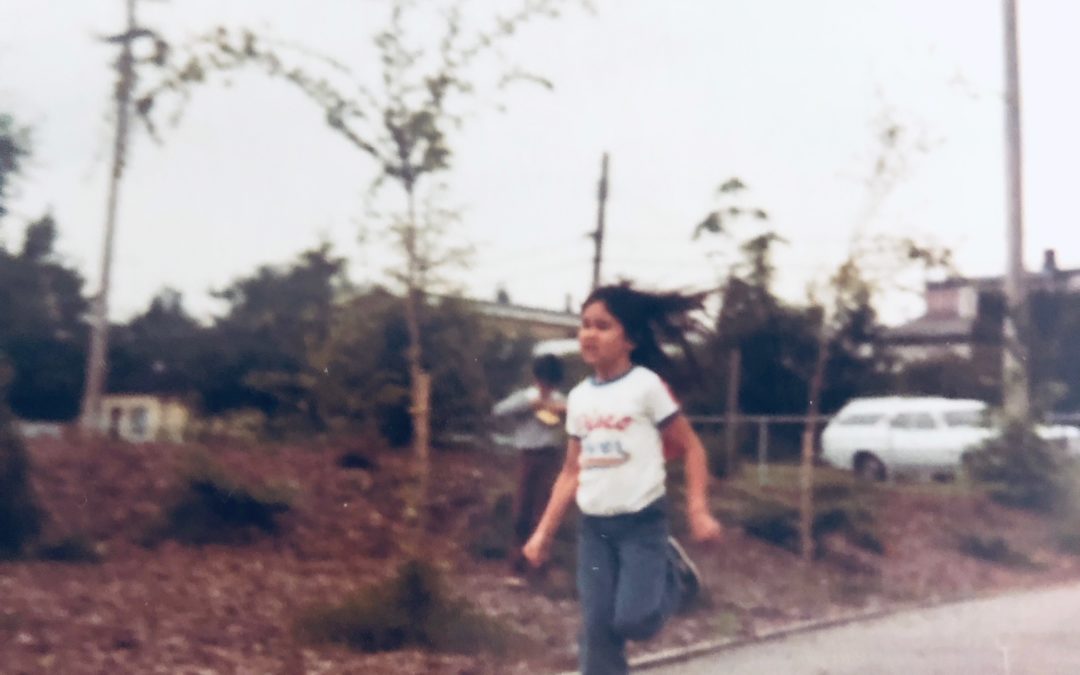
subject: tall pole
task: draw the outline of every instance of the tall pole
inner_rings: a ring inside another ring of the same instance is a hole
[[[101,431],[102,409],[102,398],[107,371],[108,333],[108,302],[120,181],[124,170],[128,136],[130,104],[135,75],[132,42],[136,35],[135,0],[126,0],[127,26],[125,33],[120,38],[121,52],[117,62],[118,79],[115,90],[116,110],[116,123],[112,163],[107,202],[101,272],[98,292],[94,302],[90,338],[80,422],[82,432],[91,434]]]
[[[1003,330],[1002,369],[1003,403],[1006,418],[1011,421],[1022,421],[1027,419],[1030,413],[1028,372],[1022,330],[1026,323],[1023,319],[1025,304],[1025,275],[1023,255],[1022,145],[1021,138],[1020,95],[1016,0],[1004,0],[1005,76],[1005,106],[1007,209],[1007,267],[1004,287],[1006,308]]]
[[[592,288],[596,289],[600,283],[600,275],[602,259],[602,249],[605,225],[605,212],[608,193],[608,154],[604,152],[602,159],[601,176],[598,189],[598,202],[597,229],[592,235],[595,244],[594,251]]]

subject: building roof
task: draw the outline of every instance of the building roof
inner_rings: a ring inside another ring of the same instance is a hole
[[[581,321],[578,313],[529,307],[502,302],[470,299],[466,301],[482,315],[490,317],[545,324],[572,329],[576,329]]]
[[[915,342],[919,343],[957,341],[967,342],[971,340],[975,318],[928,316],[924,316],[907,323],[886,329],[883,336],[886,342],[895,343]]]

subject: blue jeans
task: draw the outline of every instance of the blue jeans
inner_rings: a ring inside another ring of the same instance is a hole
[[[642,640],[654,636],[676,609],[679,601],[678,581],[668,554],[668,525],[664,497],[635,513],[612,516],[582,516],[579,531],[578,554],[578,587],[582,616],[582,629],[579,645],[579,664],[582,675],[622,675],[628,672],[625,648],[626,640]]]

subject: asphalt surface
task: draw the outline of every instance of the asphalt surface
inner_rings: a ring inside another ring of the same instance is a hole
[[[731,648],[685,662],[635,671],[651,675],[760,674],[777,675],[907,675],[918,674],[1037,675],[1080,674],[1080,584],[900,613],[886,617]]]

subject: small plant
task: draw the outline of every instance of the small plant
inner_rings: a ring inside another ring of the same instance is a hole
[[[411,560],[403,564],[389,583],[376,583],[346,599],[340,604],[316,606],[303,613],[296,621],[295,630],[303,640],[316,643],[339,643],[364,652],[390,651],[410,647],[457,653],[472,653],[483,650],[504,656],[513,647],[523,645],[523,638],[508,628],[459,599],[450,597],[438,571],[427,563]]]
[[[476,537],[470,542],[470,551],[474,557],[491,560],[504,560],[508,558],[510,553],[510,548],[513,544],[513,532],[512,495],[503,492],[495,499],[485,523],[477,529]]]
[[[985,561],[1012,568],[1032,568],[1036,565],[1027,555],[1013,548],[1006,539],[998,535],[986,535],[974,533],[957,534],[957,545],[960,551],[969,556]]]
[[[247,544],[258,534],[276,534],[279,528],[278,516],[291,508],[290,494],[282,489],[267,485],[251,487],[242,485],[227,476],[223,470],[204,456],[195,456],[191,468],[185,472],[179,492],[165,510],[162,522],[152,529],[145,543],[152,544],[166,538],[197,545],[213,543],[234,544]]]
[[[337,460],[337,464],[340,468],[362,470],[374,470],[376,466],[375,462],[366,453],[356,450],[350,450],[341,454]]]
[[[84,535],[71,535],[51,541],[43,541],[37,547],[34,557],[41,560],[68,563],[101,563],[102,557],[90,539]]]

